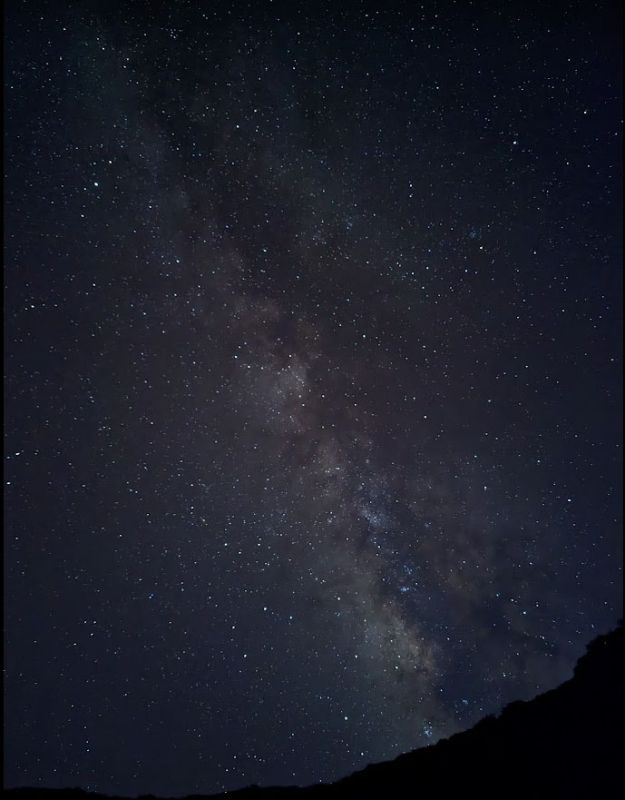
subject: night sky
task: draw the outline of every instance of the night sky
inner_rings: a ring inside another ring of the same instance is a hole
[[[467,728],[514,699],[529,698],[568,679],[587,642],[621,617],[622,328],[622,126],[621,13],[616,2],[378,4],[326,2],[55,2],[12,0],[5,8],[5,785],[77,786],[105,792],[179,794],[260,784],[324,782]]]

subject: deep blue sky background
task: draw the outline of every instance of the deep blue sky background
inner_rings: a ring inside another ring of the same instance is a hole
[[[530,697],[568,678],[587,641],[615,625],[621,608],[622,346],[622,15],[618,3],[423,3],[383,9],[381,4],[54,2],[16,0],[5,7],[5,785],[77,786],[107,792],[172,795],[258,784],[326,781],[463,729],[514,699]]]

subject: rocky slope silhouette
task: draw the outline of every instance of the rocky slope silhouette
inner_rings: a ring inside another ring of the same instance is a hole
[[[486,717],[471,729],[387,762],[372,765],[335,783],[308,787],[250,787],[210,798],[302,800],[384,799],[468,797],[537,800],[544,798],[592,798],[598,800],[624,796],[623,764],[624,738],[623,728],[625,660],[623,624],[617,630],[595,639],[577,664],[572,679],[528,702],[519,701],[508,705],[498,717]],[[89,793],[79,789],[53,790],[24,788],[5,790],[6,796],[17,800],[104,800],[108,796]],[[210,797],[194,795],[194,800]]]

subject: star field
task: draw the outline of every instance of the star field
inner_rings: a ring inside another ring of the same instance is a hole
[[[15,0],[5,11],[5,785],[76,786],[104,792],[174,794],[331,780],[462,730],[515,699],[529,698],[567,679],[588,641],[617,623],[621,601],[622,355],[622,94],[620,12],[615,3],[422,3],[385,10],[381,4],[83,2],[76,4]]]

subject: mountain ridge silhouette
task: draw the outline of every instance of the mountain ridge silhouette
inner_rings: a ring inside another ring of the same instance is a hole
[[[623,723],[625,660],[625,636],[622,621],[616,629],[593,640],[576,664],[572,678],[531,700],[511,702],[497,715],[486,716],[471,728],[428,746],[401,755],[391,761],[374,764],[330,784],[318,784],[306,787],[280,786],[251,786],[218,794],[193,794],[177,800],[215,800],[228,797],[237,800],[303,799],[324,800],[366,800],[370,798],[416,798],[470,796],[540,800],[544,798],[602,798],[621,797],[625,788],[623,769],[624,736]],[[128,800],[119,795],[109,795],[78,789],[23,788],[4,789],[4,795],[15,800]],[[141,800],[158,800],[152,795],[143,794]]]

